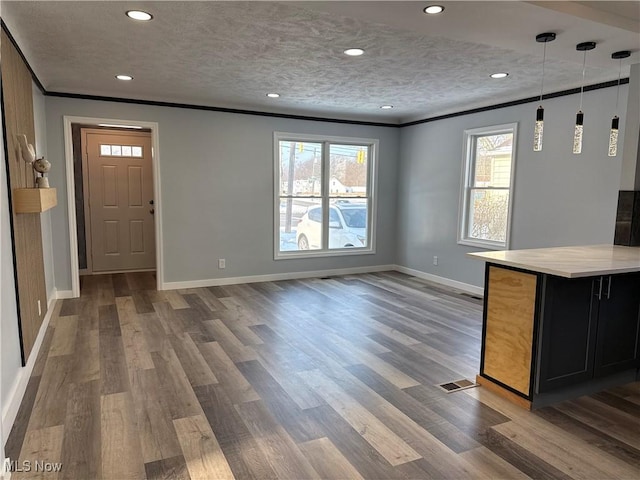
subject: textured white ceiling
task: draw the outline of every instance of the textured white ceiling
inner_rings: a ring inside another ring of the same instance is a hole
[[[442,15],[429,17],[420,12],[427,2],[224,2],[4,1],[1,14],[45,88],[50,91],[109,96],[394,123],[428,117],[539,95],[542,46],[533,40],[538,32],[557,31],[558,39],[547,47],[545,93],[580,86],[583,54],[575,50],[576,42],[597,40],[597,49],[588,53],[587,84],[617,79],[618,63],[610,59],[611,52],[627,48],[637,52],[624,62],[626,75],[630,62],[637,62],[640,39],[638,21],[624,14],[640,2],[615,2],[609,11],[605,2],[572,2],[581,14],[570,13],[544,6],[544,2],[441,2],[447,8]],[[154,20],[146,23],[131,22],[123,13],[130,8],[143,8],[154,15]],[[360,46],[367,53],[357,58],[343,56],[343,49]],[[506,70],[511,76],[502,80],[490,80],[489,73]],[[113,75],[126,72],[136,78],[131,82],[118,82]],[[266,92],[280,92],[278,100],[265,98]],[[393,110],[379,110],[384,103],[396,106]],[[606,24],[596,20],[606,14]]]

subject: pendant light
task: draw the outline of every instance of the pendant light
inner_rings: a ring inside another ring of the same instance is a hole
[[[583,51],[583,59],[582,82],[580,93],[580,106],[576,116],[576,122],[574,131],[573,146],[573,154],[581,154],[582,147],[583,127],[584,115],[582,111],[583,94],[586,68],[586,52],[595,48],[597,43],[593,42],[584,42],[576,45],[576,51]]]
[[[613,157],[617,155],[618,132],[619,128],[619,118],[616,113],[612,119],[610,132],[608,152],[608,156]],[[612,59],[619,60],[619,73],[617,87],[615,113],[618,109],[619,95],[622,63],[622,59],[630,57],[630,51],[619,51],[613,53],[611,56]]]
[[[556,34],[552,32],[548,32],[536,35],[536,42],[542,43],[544,44],[543,51],[542,74],[541,81],[540,100],[540,104],[536,112],[536,120],[534,130],[534,141],[533,150],[537,152],[542,150],[543,144],[544,111],[542,105],[545,69],[546,53],[546,44],[551,41],[555,40]]]

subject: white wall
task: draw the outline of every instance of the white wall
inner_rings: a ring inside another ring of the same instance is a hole
[[[4,461],[5,455],[4,451],[5,439],[2,411],[3,413],[4,398],[3,389],[4,377],[1,367],[4,363],[3,354],[3,343],[4,339],[3,332],[3,323],[4,314],[2,297],[0,294],[0,478],[4,478]],[[6,228],[3,212],[7,202],[6,195],[6,184],[2,174],[0,172],[0,276],[4,270],[4,259],[2,253],[5,249],[4,235]],[[5,171],[4,148],[0,148],[0,170]],[[0,106],[0,131],[2,131],[3,110]]]
[[[577,94],[545,101],[544,151],[535,154],[532,149],[533,128],[537,104],[532,103],[416,125],[401,129],[401,157],[399,179],[397,260],[400,265],[423,272],[478,286],[483,286],[484,263],[465,257],[466,253],[481,249],[457,245],[458,211],[463,150],[463,133],[464,129],[516,122],[519,128],[516,161],[511,249],[604,243],[611,244],[613,240],[618,191],[620,186],[622,130],[617,157],[607,157],[608,135],[611,118],[614,114],[616,88],[609,88],[584,93],[585,128],[582,155],[572,155],[573,126],[579,101]],[[620,125],[624,125],[628,89],[625,84],[620,91]],[[433,256],[438,256],[438,267],[432,264]]]
[[[397,128],[363,126],[276,118],[174,108],[51,97],[46,97],[48,154],[53,165],[50,183],[59,189],[58,206],[52,212],[55,277],[57,290],[71,290],[68,221],[64,164],[63,115],[159,122],[159,128],[165,282],[177,282],[209,279],[391,264],[395,263],[396,183],[399,132]],[[273,131],[373,138],[380,140],[376,254],[313,259],[273,260]],[[217,269],[217,258],[226,258],[226,270]]]
[[[4,148],[0,148],[2,159],[0,166],[0,275],[1,279],[0,298],[0,421],[3,426],[0,437],[0,446],[4,447],[12,422],[7,421],[7,412],[10,408],[15,382],[21,369],[21,357],[18,328],[17,311],[10,227],[7,182],[4,154]],[[0,461],[4,459],[4,455],[1,451]]]

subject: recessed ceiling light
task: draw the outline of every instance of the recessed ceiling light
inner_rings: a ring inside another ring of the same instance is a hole
[[[266,96],[270,98],[279,98],[280,96],[280,94],[276,93],[267,93]]]
[[[498,73],[494,73],[489,76],[494,79],[499,79],[507,77],[509,74],[504,72],[500,72]]]
[[[343,53],[349,56],[359,56],[364,54],[364,50],[357,48],[352,48],[345,50]]]
[[[152,19],[153,17],[152,15],[146,12],[137,10],[131,10],[126,12],[126,14],[129,18],[140,21],[148,21]]]
[[[438,14],[444,11],[444,7],[440,5],[430,5],[423,9],[424,13],[432,15],[437,14]]]
[[[380,106],[380,109],[390,109],[394,108],[393,105],[384,105]]]
[[[129,75],[120,74],[115,77],[119,80],[128,81],[133,80],[133,77]]]

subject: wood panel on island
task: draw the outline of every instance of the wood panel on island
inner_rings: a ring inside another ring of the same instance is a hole
[[[527,409],[533,409],[627,383],[640,380],[640,248],[606,245],[567,247],[476,253],[468,255],[486,261],[481,364],[477,382]]]

